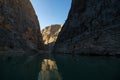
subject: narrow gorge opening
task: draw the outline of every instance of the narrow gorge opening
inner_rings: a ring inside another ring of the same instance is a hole
[[[72,0],[48,0],[47,1],[43,0],[30,0],[33,6],[38,17],[38,18],[40,25],[41,31],[43,38],[44,44],[46,45],[47,49],[47,50],[51,50],[54,45],[55,42],[60,31],[66,20],[71,6]]]
[[[72,6],[70,0],[13,0],[0,0],[0,80],[120,80],[120,22],[120,0],[72,0]],[[43,37],[46,45],[46,50],[43,43],[42,36],[39,26],[39,23],[37,18],[39,18],[40,24],[41,29],[45,36]],[[48,51],[52,50],[51,55]],[[30,1],[32,2],[33,6],[31,5]],[[59,25],[59,28],[55,27]],[[58,39],[57,37],[58,33],[59,34]],[[71,9],[69,8],[71,4]],[[69,16],[67,15],[69,11]],[[62,22],[59,22],[59,18],[60,20]],[[52,49],[53,44],[54,48]],[[62,26],[62,30],[60,30]],[[33,8],[34,5],[34,10]]]

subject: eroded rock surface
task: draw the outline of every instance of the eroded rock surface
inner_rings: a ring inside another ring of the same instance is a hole
[[[111,55],[120,54],[120,0],[72,0],[71,10],[70,10],[67,21],[65,23],[62,29],[54,47],[54,52],[59,53],[65,53],[84,54],[98,54],[102,55],[109,54]]]
[[[41,49],[39,50],[43,49],[43,45],[42,36],[40,32],[40,30],[38,20],[34,10],[30,2],[30,0],[0,0],[0,50],[7,50],[11,49],[16,50],[23,50],[27,51],[25,50],[36,49]]]
[[[46,27],[41,31],[42,33],[44,44],[50,49],[48,50],[52,49],[53,46],[58,36],[59,32],[60,32],[63,25],[61,24],[54,24],[56,25],[51,25]]]

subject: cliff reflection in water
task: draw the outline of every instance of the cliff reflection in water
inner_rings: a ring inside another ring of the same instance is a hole
[[[41,66],[41,70],[39,74],[39,80],[62,80],[62,79],[58,71],[58,69],[55,61],[54,61],[50,59],[44,59],[42,62]]]

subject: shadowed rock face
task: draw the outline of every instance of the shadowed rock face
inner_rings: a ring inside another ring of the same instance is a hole
[[[0,50],[7,50],[11,49],[20,50],[39,49],[43,49],[43,44],[42,37],[40,31],[38,20],[34,10],[30,2],[30,0],[0,0]]]
[[[54,52],[66,53],[87,54],[101,54],[99,55],[109,54],[113,55],[116,54],[120,54],[120,4],[120,0],[72,0],[72,4],[71,9],[69,13],[68,18],[63,27],[59,35],[55,45],[54,48]]]

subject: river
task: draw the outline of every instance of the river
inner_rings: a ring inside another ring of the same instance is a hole
[[[93,56],[80,56],[64,55],[54,55],[55,60],[58,67],[59,72],[63,80],[120,80],[120,58],[112,57],[108,57],[98,56],[100,57],[96,56],[97,57]]]
[[[120,58],[113,57],[93,56],[75,56],[64,54],[65,55],[55,54],[57,55],[52,55],[52,57],[47,57],[43,55],[37,56],[11,56],[0,56],[0,80],[120,80]]]

